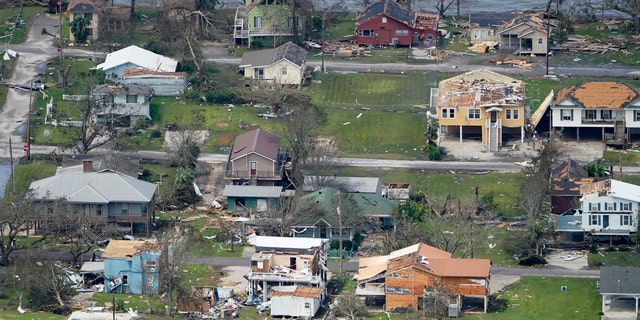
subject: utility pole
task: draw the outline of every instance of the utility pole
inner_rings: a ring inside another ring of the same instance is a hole
[[[26,158],[28,161],[31,160],[31,148],[30,150],[31,144],[31,120],[32,98],[32,94],[33,80],[31,80],[29,86],[30,84],[29,93],[29,102],[28,109],[27,122],[26,141],[27,147],[26,154]]]
[[[342,223],[341,202],[341,193],[342,192],[338,191],[338,205],[337,209],[339,228],[339,253],[340,269],[339,274],[342,275],[343,273],[343,244],[342,227]]]
[[[550,42],[550,10],[551,4],[553,0],[548,0],[548,2],[546,8],[546,34],[547,32],[546,38],[547,36],[546,45],[546,53],[545,57],[546,61],[546,70],[545,75],[549,76],[549,56],[550,50],[549,52]]]

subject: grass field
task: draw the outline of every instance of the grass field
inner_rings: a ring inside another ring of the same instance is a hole
[[[15,181],[16,194],[21,194],[27,190],[31,182],[54,175],[56,171],[56,166],[53,162],[37,161],[24,164],[16,165],[14,169],[15,175]],[[11,194],[13,184],[11,180],[10,180],[6,187],[6,193],[7,195]]]

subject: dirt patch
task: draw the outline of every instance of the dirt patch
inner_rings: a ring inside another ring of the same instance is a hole
[[[588,269],[587,252],[580,250],[573,250],[569,251],[565,250],[561,250],[551,249],[545,257],[548,263],[547,267],[556,267],[565,269],[576,270],[581,270]]]
[[[334,152],[338,151],[338,146],[335,137],[318,137],[313,140],[314,146],[315,149],[322,152]]]
[[[214,124],[218,127],[228,127],[229,125],[229,123],[227,122],[218,122]]]
[[[218,133],[220,134],[216,134],[215,137],[217,140],[217,145],[225,146],[229,146],[235,138],[233,134],[229,133]]]

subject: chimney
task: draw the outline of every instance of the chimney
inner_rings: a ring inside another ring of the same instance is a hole
[[[92,159],[84,159],[83,162],[83,173],[91,173],[93,170],[93,166]]]

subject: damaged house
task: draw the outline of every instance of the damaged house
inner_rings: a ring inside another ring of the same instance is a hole
[[[91,92],[92,98],[96,106],[93,111],[96,118],[96,122],[101,123],[110,122],[116,126],[128,127],[134,125],[137,121],[151,120],[150,111],[150,104],[152,96],[152,90],[149,86],[134,84],[125,85],[121,84],[105,84],[92,87]]]
[[[325,286],[328,280],[327,256],[330,242],[326,239],[298,239],[278,237],[257,236],[255,242],[256,253],[251,257],[251,268],[248,276],[249,284],[248,293],[250,297],[259,296],[264,303],[271,298],[273,315],[298,317],[303,316],[313,317],[326,296]]]
[[[480,140],[489,152],[495,152],[505,145],[508,140],[517,140],[523,144],[525,133],[525,83],[519,80],[487,70],[482,69],[472,71],[441,81],[437,90],[432,90],[432,108],[438,109],[439,131],[439,138],[457,135],[461,143],[465,139]]]
[[[105,292],[109,292],[139,294],[157,294],[159,284],[161,247],[158,243],[146,241],[111,240],[105,249],[101,256],[104,261]]]
[[[420,243],[390,253],[389,255],[360,258],[357,279],[358,283],[355,294],[365,300],[366,306],[383,306],[385,311],[391,311],[404,308],[416,310],[422,310],[425,305],[425,300],[432,299],[436,296],[447,301],[450,309],[454,306],[457,311],[462,310],[463,300],[465,305],[472,304],[477,305],[483,314],[487,312],[489,297],[490,263],[489,259],[465,259],[451,258],[451,253]]]

